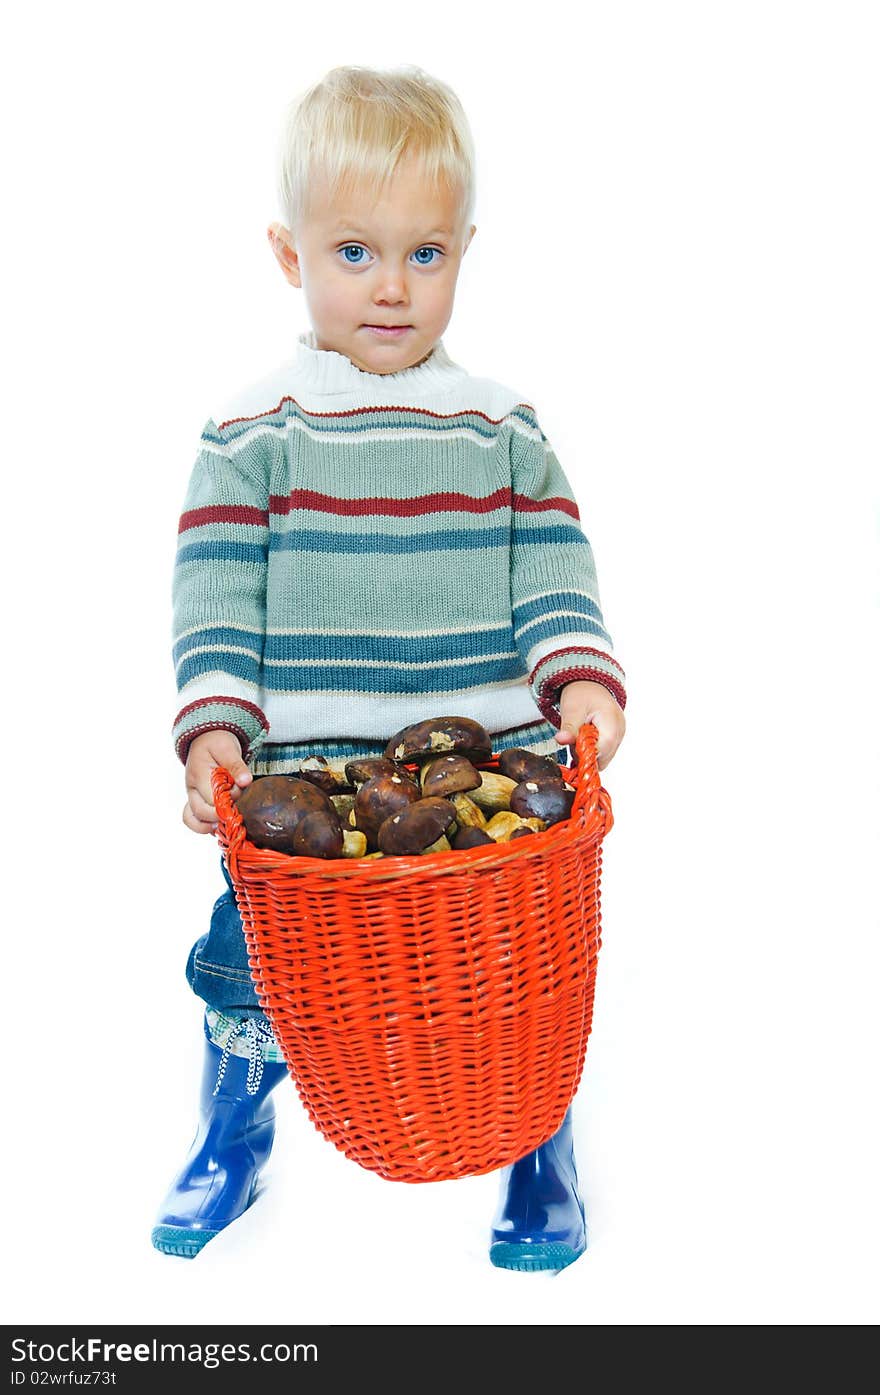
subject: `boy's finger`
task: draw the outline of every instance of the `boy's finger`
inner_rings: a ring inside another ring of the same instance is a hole
[[[597,746],[597,766],[600,771],[605,769],[609,764],[613,758],[620,744],[620,740],[615,740],[610,737],[606,738],[601,738]]]
[[[216,832],[216,823],[204,821],[196,817],[189,803],[184,806],[182,817],[185,826],[197,833],[204,834],[212,834]]]
[[[218,818],[213,803],[195,786],[189,786],[187,791],[188,795],[188,804],[197,820],[204,822],[216,823]]]

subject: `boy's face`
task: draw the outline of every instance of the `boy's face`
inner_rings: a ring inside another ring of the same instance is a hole
[[[455,195],[426,181],[418,162],[411,157],[402,162],[376,202],[370,201],[357,187],[332,198],[322,185],[313,189],[310,213],[295,237],[279,223],[269,227],[269,239],[289,283],[303,289],[318,348],[344,353],[356,367],[371,373],[394,373],[419,364],[431,351],[450,321],[461,261],[476,228],[462,229]]]

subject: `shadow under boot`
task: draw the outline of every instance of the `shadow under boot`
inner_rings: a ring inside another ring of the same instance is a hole
[[[586,1250],[586,1232],[583,1202],[579,1194],[569,1109],[558,1131],[542,1145],[502,1171],[500,1197],[491,1233],[489,1258],[496,1267],[520,1271],[559,1270],[574,1262]]]
[[[167,1193],[151,1235],[152,1245],[163,1253],[185,1258],[195,1257],[214,1236],[245,1212],[255,1198],[259,1173],[269,1157],[275,1133],[275,1108],[269,1092],[289,1074],[286,1065],[263,1061],[260,1044],[260,1029],[250,1025],[254,1019],[244,1019],[235,1035],[242,1034],[249,1038],[250,1056],[246,1058],[230,1053],[231,1036],[223,1051],[206,1036],[198,1128],[185,1164]]]

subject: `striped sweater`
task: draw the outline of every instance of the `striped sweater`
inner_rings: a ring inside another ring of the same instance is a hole
[[[560,688],[577,678],[599,681],[624,705],[624,679],[601,613],[593,555],[566,478],[530,404],[496,381],[473,377],[449,358],[441,339],[423,363],[388,376],[362,371],[340,352],[318,349],[313,330],[299,336],[296,357],[222,406],[204,426],[181,517],[173,587],[175,664],[179,703],[173,736],[182,761],[194,736],[213,728],[235,732],[254,774],[296,769],[305,755],[322,754],[338,769],[352,756],[380,754],[391,734],[411,722],[442,714],[473,717],[491,732],[495,750],[514,745],[556,753]]]

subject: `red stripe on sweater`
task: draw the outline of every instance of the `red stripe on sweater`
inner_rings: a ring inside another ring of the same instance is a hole
[[[510,505],[511,494],[509,489],[500,489],[488,496],[474,496],[453,492],[440,492],[407,498],[395,498],[378,496],[349,499],[308,490],[297,489],[286,496],[271,495],[269,500],[270,512],[274,515],[285,515],[296,509],[319,511],[341,516],[360,516],[381,515],[408,517],[442,511],[458,511],[472,513],[486,513]]]
[[[406,498],[376,496],[351,499],[300,489],[292,491],[289,496],[271,495],[269,502],[270,513],[275,516],[284,516],[297,509],[322,512],[344,517],[375,516],[411,517],[446,511],[482,514],[513,505],[523,512],[562,511],[579,520],[577,506],[570,500],[560,497],[537,501],[503,488],[487,496],[472,496],[457,492],[439,492]]]
[[[476,408],[465,408],[453,413],[443,414],[413,406],[397,404],[380,404],[334,412],[320,412],[306,409],[292,396],[284,395],[275,406],[263,412],[250,416],[228,419],[216,424],[221,430],[231,425],[254,421],[276,414],[286,402],[290,402],[306,416],[318,419],[343,419],[389,411],[411,413],[416,416],[427,417],[437,420],[449,420],[466,415],[480,418],[493,425],[498,425],[518,407],[522,407],[534,414],[536,409],[531,404],[523,402],[516,404],[501,418],[494,419]]]
[[[172,725],[176,725],[185,716],[200,708],[211,705],[218,704],[230,705],[241,708],[256,718],[264,728],[268,729],[269,724],[263,712],[259,707],[247,700],[232,696],[222,695],[217,695],[209,697],[198,699],[180,709]]]
[[[569,683],[582,680],[596,682],[607,689],[617,701],[622,710],[626,707],[626,692],[622,685],[601,670],[587,667],[574,667],[554,674],[552,680],[548,679],[544,685],[540,685],[537,696],[537,702],[540,710],[547,720],[558,727],[561,719],[559,704],[552,699]]]
[[[513,494],[513,507],[522,512],[560,511],[566,513],[578,522],[580,517],[578,507],[574,501],[561,496],[554,496],[544,500],[534,500],[522,494]]]
[[[269,518],[268,512],[251,506],[237,505],[222,506],[218,505],[200,508],[184,512],[181,516],[179,526],[179,533],[198,527],[218,523],[226,523],[248,525],[268,526]]]
[[[542,666],[551,660],[567,654],[594,655],[601,658],[618,669],[623,677],[623,669],[612,656],[604,652],[591,648],[576,646],[567,646],[554,651],[538,661],[529,675],[529,683],[534,684],[537,675]],[[558,677],[554,674],[551,681],[556,683]]]

